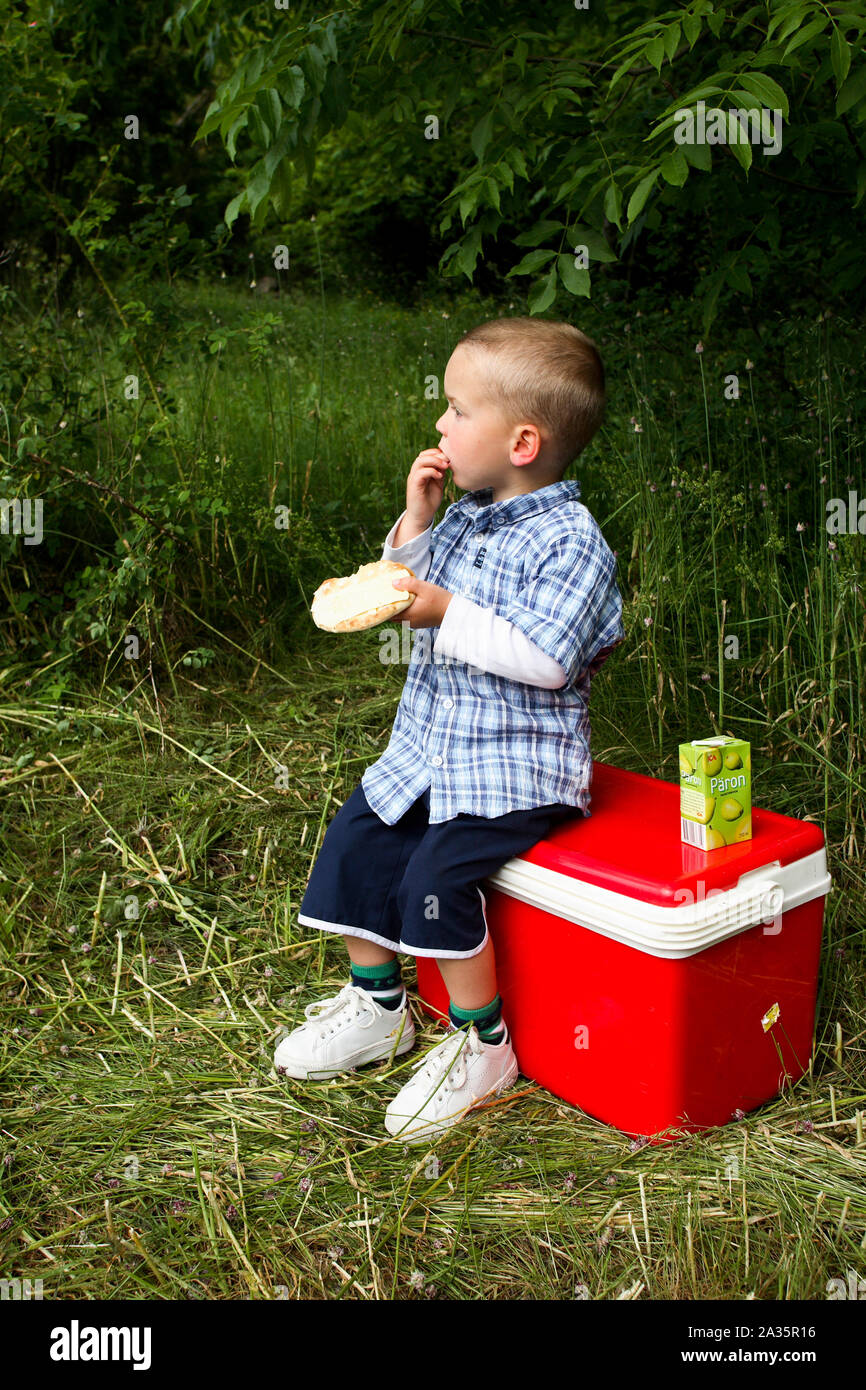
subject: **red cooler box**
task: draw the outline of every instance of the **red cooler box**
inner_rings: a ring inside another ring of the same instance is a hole
[[[753,807],[753,839],[708,853],[680,841],[680,786],[595,762],[590,816],[569,821],[523,855],[508,862],[484,883],[487,922],[494,945],[499,988],[521,1073],[575,1106],[630,1135],[664,1140],[728,1122],[765,1102],[806,1072],[811,1057],[825,894],[830,890],[823,833],[817,825]],[[418,957],[418,990],[427,1013],[446,1014],[448,1000],[435,959]]]

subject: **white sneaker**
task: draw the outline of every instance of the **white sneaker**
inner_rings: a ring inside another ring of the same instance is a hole
[[[507,1028],[503,1039],[498,1045],[482,1042],[474,1024],[468,1031],[454,1030],[413,1067],[415,1073],[388,1105],[385,1115],[385,1127],[390,1134],[408,1143],[425,1142],[438,1136],[457,1123],[472,1109],[510,1087],[518,1077],[518,1066]]]
[[[287,1035],[279,1042],[274,1055],[274,1066],[294,1079],[305,1080],[327,1079],[372,1061],[402,1055],[414,1045],[415,1030],[404,987],[400,1009],[386,1010],[365,990],[347,983],[336,996],[307,1005],[305,1009],[306,1022]]]

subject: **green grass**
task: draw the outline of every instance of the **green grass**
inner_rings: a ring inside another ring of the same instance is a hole
[[[385,740],[399,675],[359,661],[351,643],[318,643],[286,683],[209,689],[133,717],[83,697],[70,705],[75,734],[55,743],[59,763],[36,769],[6,791],[2,972],[2,1267],[7,1276],[42,1278],[47,1298],[385,1298],[571,1298],[582,1284],[592,1298],[823,1298],[826,1280],[862,1267],[866,1236],[866,1172],[862,936],[852,944],[856,917],[843,891],[829,898],[815,1058],[807,1078],[744,1120],[666,1148],[644,1147],[522,1079],[493,1109],[472,1117],[433,1148],[410,1149],[385,1135],[383,1110],[437,1030],[422,1013],[420,1043],[388,1072],[385,1063],[330,1083],[299,1083],[272,1076],[271,1053],[281,1029],[303,1019],[303,1004],[335,992],[348,976],[339,942],[296,926],[297,907],[323,826]],[[291,790],[273,793],[273,762],[292,768]],[[35,711],[8,706],[3,720],[35,721]],[[197,741],[210,769],[184,755]],[[139,920],[123,917],[131,894],[137,899]],[[306,717],[287,712],[303,696]]]
[[[752,741],[755,803],[821,823],[835,885],[827,902],[814,1056],[808,1076],[745,1120],[667,1147],[644,1147],[525,1081],[426,1152],[387,1139],[383,1109],[437,1029],[419,1012],[420,1042],[402,1060],[309,1086],[270,1075],[275,1038],[348,978],[340,943],[297,926],[297,907],[326,823],[386,743],[405,669],[381,664],[376,632],[336,640],[312,630],[305,607],[318,581],[374,557],[402,504],[405,475],[441,408],[423,394],[464,327],[501,309],[474,299],[407,312],[382,303],[302,297],[254,306],[221,288],[181,290],[158,375],[172,403],[170,448],[159,412],[100,387],[130,369],[108,321],[55,324],[55,337],[78,374],[64,434],[38,426],[38,454],[111,487],[111,496],[16,457],[14,443],[39,418],[41,360],[9,405],[5,495],[37,479],[54,506],[47,522],[62,543],[53,556],[2,537],[0,580],[8,603],[0,677],[0,1110],[0,1274],[42,1280],[47,1298],[553,1298],[754,1299],[824,1299],[826,1280],[866,1266],[863,719],[863,537],[821,535],[823,505],[860,467],[862,385],[850,376],[857,335],[779,326],[747,378],[745,340],[697,357],[688,331],[661,312],[630,320],[635,341],[621,335],[622,310],[587,307],[584,323],[602,342],[613,388],[606,431],[573,472],[619,558],[628,640],[592,685],[593,756],[674,781],[679,740],[725,730]],[[722,373],[739,368],[744,392],[735,416],[721,394]],[[169,541],[126,503],[187,534]],[[272,502],[289,507],[289,532],[273,532]],[[142,634],[144,659],[124,659],[127,633]],[[206,333],[241,330],[211,355]],[[739,636],[739,657],[720,656],[720,638]],[[103,391],[98,431],[88,410]]]

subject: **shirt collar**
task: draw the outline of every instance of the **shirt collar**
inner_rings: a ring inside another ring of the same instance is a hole
[[[580,497],[580,482],[574,479],[564,479],[530,492],[496,502],[492,500],[493,488],[478,489],[465,494],[456,505],[471,516],[474,530],[498,529],[503,526],[549,509],[570,500],[578,501]]]

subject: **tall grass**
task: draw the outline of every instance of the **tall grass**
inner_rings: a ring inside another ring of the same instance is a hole
[[[129,357],[110,320],[85,298],[82,318],[63,319],[4,398],[3,495],[46,495],[45,545],[0,536],[0,583],[7,598],[0,677],[0,1070],[3,1112],[0,1175],[0,1272],[43,1279],[52,1298],[824,1298],[827,1279],[862,1270],[866,1247],[863,941],[863,537],[826,535],[824,503],[861,477],[862,382],[849,374],[859,348],[851,325],[778,326],[763,346],[746,337],[697,353],[682,321],[648,308],[621,333],[623,314],[588,307],[580,322],[601,344],[612,383],[605,431],[572,472],[618,558],[628,639],[592,684],[593,752],[597,758],[674,779],[678,742],[724,729],[753,742],[754,801],[824,825],[836,888],[827,903],[814,1057],[805,1079],[744,1120],[663,1150],[645,1147],[525,1082],[423,1154],[387,1140],[381,1114],[418,1054],[326,1084],[292,1085],[270,1073],[274,1040],[312,998],[332,994],[346,976],[340,945],[297,926],[297,905],[327,821],[386,743],[404,672],[380,662],[377,632],[332,639],[312,629],[306,605],[318,581],[375,557],[404,500],[405,475],[442,409],[429,393],[461,331],[508,308],[472,297],[407,311],[374,301],[331,298],[322,288],[261,303],[224,286],[178,286],[165,333],[152,324],[144,341],[163,409],[122,398]],[[62,428],[46,405],[58,357],[70,375]],[[722,380],[739,372],[740,399],[725,401]],[[138,658],[125,655],[130,632],[142,639]],[[438,1035],[421,1015],[421,1048]],[[5,344],[27,337],[25,314]]]

